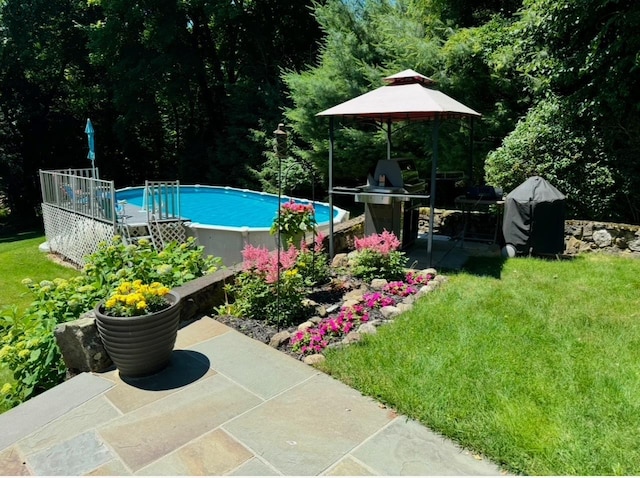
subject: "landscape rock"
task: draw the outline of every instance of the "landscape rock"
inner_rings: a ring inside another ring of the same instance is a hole
[[[358,299],[352,299],[344,301],[344,302],[342,305],[343,308],[347,308],[352,307],[358,304],[363,301],[362,296]]]
[[[636,252],[640,252],[640,239],[638,239],[628,243],[628,247],[631,251]]]
[[[319,317],[323,318],[328,316],[328,314],[327,307],[323,305],[318,305],[320,306],[316,307],[316,312]]]
[[[399,309],[395,306],[385,306],[380,309],[381,314],[386,318],[390,318],[395,316],[399,314],[400,313]]]
[[[343,345],[348,345],[359,342],[361,339],[361,334],[357,332],[353,331],[348,333],[342,341]]]
[[[377,329],[375,325],[371,323],[363,323],[358,327],[357,332],[358,333],[362,335],[371,334],[369,335],[375,334],[377,333]]]
[[[280,347],[282,345],[287,344],[291,337],[291,334],[287,331],[282,331],[277,333],[271,338],[271,339],[269,343],[270,346],[276,348]]]
[[[439,276],[438,275],[437,270],[433,268],[429,268],[422,270],[420,273],[420,275],[426,275],[431,274],[434,278]]]
[[[297,328],[298,331],[305,331],[310,328],[311,328],[315,325],[313,322],[309,321],[302,322]]]
[[[73,373],[86,372],[104,372],[112,366],[112,362],[105,349],[99,336],[95,321],[94,313],[90,311],[82,317],[76,320],[60,324],[56,327],[54,333],[56,341],[61,352],[66,365]]]
[[[598,247],[602,248],[610,246],[612,243],[612,237],[610,233],[605,229],[601,229],[593,232],[593,241]]]
[[[303,362],[308,365],[312,366],[323,362],[326,360],[323,354],[313,354],[304,357]]]
[[[340,253],[335,255],[332,261],[331,266],[334,268],[348,267],[348,255],[345,253]]]
[[[373,279],[371,282],[371,288],[375,290],[382,290],[388,283],[389,282],[385,279]]]
[[[365,286],[360,287],[360,288],[346,293],[343,298],[344,301],[355,300],[359,302],[362,300],[364,294],[368,293],[368,288]]]
[[[313,316],[315,317],[311,317],[308,321],[315,325],[317,325],[322,321],[322,317],[320,316]]]
[[[396,305],[396,307],[400,313],[408,311],[412,309],[412,304],[400,303]]]

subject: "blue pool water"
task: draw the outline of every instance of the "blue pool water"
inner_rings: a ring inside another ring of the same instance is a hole
[[[180,186],[180,211],[181,216],[189,219],[194,223],[227,227],[269,228],[277,214],[278,204],[278,196],[253,191],[211,186]],[[144,197],[144,187],[121,190],[116,192],[116,200],[124,200],[128,203],[143,207]],[[320,224],[329,223],[329,205],[315,202],[314,205],[316,213],[316,221]],[[339,215],[340,211],[334,208],[334,219]],[[290,198],[282,196],[282,203],[287,202]],[[296,200],[301,203],[309,203],[312,201]]]

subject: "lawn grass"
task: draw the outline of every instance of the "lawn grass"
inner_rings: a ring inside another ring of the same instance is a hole
[[[48,259],[46,254],[39,251],[38,246],[45,241],[45,237],[38,235],[23,240],[4,238],[0,242],[0,308],[15,305],[21,310],[27,307],[34,299],[33,294],[20,282],[25,278],[30,278],[35,281],[50,280],[58,277],[67,279],[79,275],[78,271],[57,264]]]
[[[600,255],[589,255],[566,262],[526,258],[477,260],[473,271],[451,275],[446,286],[418,301],[413,309],[357,346],[329,351],[323,368],[337,378],[505,467],[512,472],[533,475],[640,475],[640,261]]]

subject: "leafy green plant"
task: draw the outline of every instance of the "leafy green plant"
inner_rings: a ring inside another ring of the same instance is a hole
[[[375,278],[381,278],[389,280],[399,280],[404,278],[405,270],[407,259],[404,253],[398,250],[400,243],[396,236],[392,232],[384,231],[383,233],[370,235],[361,239],[355,239],[355,244],[357,253],[353,260],[352,272],[354,276],[369,281]]]
[[[0,362],[7,365],[13,373],[14,383],[5,382],[0,390],[0,403],[6,408],[10,408],[20,403],[30,397],[46,390],[60,383],[64,378],[66,370],[58,347],[53,334],[56,324],[55,320],[42,314],[34,312],[21,313],[14,307],[0,312]]]
[[[267,248],[248,245],[243,249],[244,269],[236,277],[234,283],[225,285],[225,292],[233,297],[235,301],[231,304],[227,303],[220,310],[238,317],[262,320],[273,323],[282,324],[289,324],[304,314],[305,308],[303,301],[305,294],[305,282],[296,265],[300,253],[292,244],[287,251],[281,251],[279,259],[275,252],[269,252]]]
[[[122,284],[136,281],[148,283],[161,282],[168,288],[179,286],[190,280],[215,271],[221,266],[221,259],[211,256],[203,256],[203,247],[198,247],[192,237],[182,244],[171,243],[161,252],[155,251],[147,241],[142,241],[138,244],[125,245],[119,237],[115,237],[111,243],[101,243],[97,251],[89,257],[82,274],[70,279],[59,278],[37,282],[27,279],[22,282],[36,296],[22,315],[15,309],[0,311],[0,331],[1,337],[0,364],[10,366],[16,383],[5,383],[0,390],[0,401],[6,406],[13,406],[61,382],[64,378],[65,368],[53,334],[56,325],[78,318],[82,313],[92,309],[101,300],[105,299],[112,290]]]

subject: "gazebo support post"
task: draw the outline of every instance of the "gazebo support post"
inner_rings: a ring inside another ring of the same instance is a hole
[[[329,121],[329,164],[328,171],[329,201],[330,218],[329,219],[329,260],[332,261],[334,257],[334,235],[333,212],[333,163],[334,141],[334,118],[330,116]]]
[[[430,268],[433,264],[432,256],[433,254],[433,236],[435,209],[436,181],[438,157],[438,139],[440,123],[440,119],[439,115],[435,117],[432,127],[432,137],[433,145],[431,179],[430,192],[429,190],[430,198],[430,212],[427,249],[428,260]]]
[[[391,160],[391,119],[387,119],[387,160]]]

